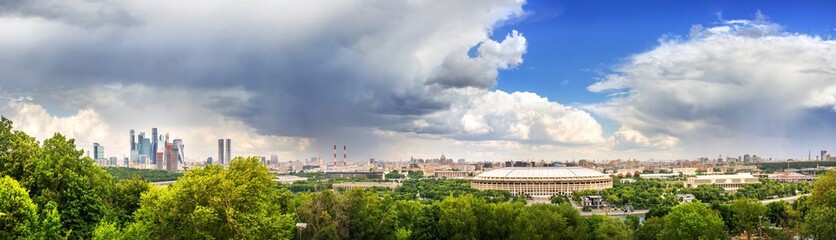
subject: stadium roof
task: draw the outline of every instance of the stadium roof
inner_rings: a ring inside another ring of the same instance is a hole
[[[485,179],[582,179],[608,177],[608,176],[597,171],[591,169],[579,167],[509,167],[505,168],[497,169],[479,174],[476,178]]]

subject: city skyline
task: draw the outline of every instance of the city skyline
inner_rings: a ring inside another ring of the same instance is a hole
[[[365,161],[370,157],[389,162],[445,154],[471,161],[602,159],[693,159],[704,157],[757,155],[763,157],[807,159],[836,149],[836,40],[836,20],[828,10],[836,6],[829,2],[810,2],[804,6],[753,1],[723,2],[696,1],[672,6],[656,0],[639,4],[607,2],[561,3],[549,1],[399,2],[352,1],[338,2],[308,2],[287,7],[280,3],[248,2],[246,7],[220,1],[186,1],[175,3],[156,1],[95,2],[63,1],[53,10],[37,0],[5,8],[0,17],[0,112],[15,122],[13,126],[42,140],[56,132],[75,138],[77,146],[98,155],[101,146],[107,149],[102,157],[134,158],[133,151],[161,150],[157,129],[180,140],[171,156],[199,161],[217,157],[235,140],[234,156],[276,156],[283,161],[330,155],[332,146],[347,146],[349,161]],[[149,164],[155,162],[156,154],[149,155]],[[653,11],[663,5],[667,11]]]

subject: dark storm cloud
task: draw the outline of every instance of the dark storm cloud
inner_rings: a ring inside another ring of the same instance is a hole
[[[240,88],[248,94],[247,98],[211,97],[205,102],[180,103],[184,105],[200,104],[241,120],[264,134],[312,137],[320,136],[336,128],[386,126],[447,108],[449,103],[436,98],[425,83],[429,70],[456,49],[469,48],[485,40],[491,26],[521,12],[520,3],[513,1],[470,1],[439,3],[396,3],[381,1],[331,3],[327,2],[294,5],[297,9],[278,3],[252,8],[214,2],[181,2],[171,6],[155,1],[121,2],[99,1],[68,2],[54,1],[3,1],[0,16],[21,16],[48,19],[54,22],[37,22],[30,26],[35,34],[14,39],[0,39],[0,88],[22,92],[37,89],[44,95],[52,89],[83,88],[108,84],[141,84],[156,88],[186,89],[183,94],[199,95],[210,90]],[[135,104],[152,104],[160,99],[129,99]],[[82,28],[55,26],[55,21],[77,25]],[[178,8],[177,4],[189,5],[189,10],[169,11]],[[131,11],[126,6],[141,5],[141,11]]]

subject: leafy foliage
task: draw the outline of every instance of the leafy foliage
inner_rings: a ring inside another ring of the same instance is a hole
[[[127,179],[136,178],[151,182],[174,181],[181,177],[183,173],[152,169],[140,169],[121,167],[106,167],[105,170],[113,176],[115,180],[119,181]]]
[[[128,226],[125,238],[136,239],[166,238],[171,239],[276,239],[289,238],[293,224],[293,215],[281,212],[282,206],[288,204],[280,202],[278,189],[274,188],[272,178],[265,167],[259,164],[259,157],[243,158],[239,157],[232,160],[228,170],[218,165],[212,165],[189,171],[175,183],[166,188],[154,188],[142,197],[141,207],[135,212],[135,221]]]
[[[700,202],[692,202],[679,205],[672,208],[669,214],[664,217],[664,228],[658,233],[658,238],[663,239],[680,239],[685,240],[696,239],[722,239],[727,237],[722,219],[716,213]]]
[[[9,239],[30,238],[36,233],[38,224],[37,208],[28,195],[27,191],[15,180],[7,176],[0,179],[0,239]]]

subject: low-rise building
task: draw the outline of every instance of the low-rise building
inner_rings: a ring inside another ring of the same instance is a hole
[[[604,197],[597,195],[592,195],[588,196],[583,196],[582,199],[582,206],[584,207],[588,207],[592,208],[599,209],[602,207],[606,208],[607,206],[606,200],[605,202],[603,198]]]
[[[783,173],[769,174],[767,177],[768,179],[773,180],[779,182],[812,182],[816,177],[808,175],[806,175],[794,172],[785,172]]]
[[[683,203],[687,203],[692,201],[696,199],[694,195],[690,194],[676,194],[675,196],[679,201]]]
[[[361,188],[365,189],[372,188],[385,188],[394,189],[401,186],[401,183],[395,182],[345,182],[343,183],[334,183],[331,187],[335,190],[341,189],[348,190],[355,188]]]
[[[466,178],[470,177],[470,172],[462,171],[435,171],[433,176],[436,178]]]
[[[760,183],[757,178],[748,173],[739,173],[732,175],[703,175],[699,176],[691,177],[686,180],[686,187],[693,188],[697,187],[701,185],[715,185],[720,187],[728,191],[735,191],[741,186],[745,184],[753,184]]]

